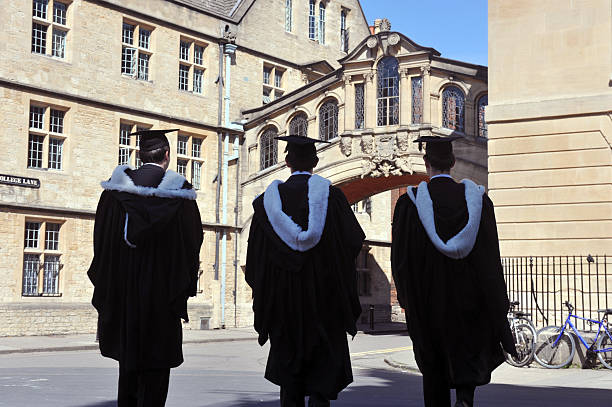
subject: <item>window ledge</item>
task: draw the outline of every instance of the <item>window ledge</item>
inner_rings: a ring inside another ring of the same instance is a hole
[[[62,297],[62,293],[50,294],[43,293],[31,294],[23,294],[23,292],[21,296],[25,298],[31,298],[36,297],[34,298],[45,297]]]

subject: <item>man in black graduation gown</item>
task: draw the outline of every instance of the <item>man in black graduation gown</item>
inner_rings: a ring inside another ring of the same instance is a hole
[[[141,136],[140,157],[144,164],[136,171],[125,165],[118,166],[108,181],[101,183],[104,189],[97,207],[94,231],[94,257],[87,275],[95,287],[92,302],[98,313],[98,331],[101,354],[119,361],[118,406],[156,407],[165,405],[168,388],[170,369],[183,363],[181,318],[187,321],[187,298],[196,294],[200,247],[203,236],[199,211],[195,200],[196,193],[184,177],[172,171],[166,171],[169,163],[169,143],[164,133],[174,130],[146,130],[131,134]]]
[[[254,326],[259,335],[260,346],[270,339],[270,349],[265,375],[266,379],[280,386],[280,402],[283,407],[304,407],[304,396],[310,396],[308,406],[330,406],[329,400],[335,400],[339,392],[352,382],[352,372],[346,334],[356,335],[356,321],[361,312],[356,283],[355,259],[360,251],[365,236],[342,192],[331,185],[328,180],[311,173],[318,161],[314,144],[317,140],[295,136],[277,137],[288,142],[286,162],[292,171],[291,177],[285,182],[275,181],[253,202],[254,212],[249,236],[245,276],[253,291]]]
[[[451,406],[450,389],[456,388],[457,407],[473,406],[475,386],[489,383],[492,371],[504,361],[503,347],[507,352],[515,352],[507,320],[508,300],[501,264],[493,205],[482,187],[468,180],[457,183],[448,175],[455,162],[451,142],[456,136],[444,138],[429,136],[415,140],[420,143],[426,142],[425,166],[431,181],[410,188],[399,199],[394,210],[392,233],[392,271],[399,303],[405,309],[408,328],[413,343],[414,354],[423,378],[425,407]]]

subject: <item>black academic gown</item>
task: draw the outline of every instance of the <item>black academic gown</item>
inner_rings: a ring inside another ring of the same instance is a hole
[[[199,212],[195,199],[195,192],[182,176],[172,171],[165,172],[161,168],[145,164],[141,170],[132,171],[126,166],[117,167],[109,181],[103,183],[104,190],[97,207],[94,231],[94,257],[87,274],[95,287],[92,302],[99,314],[99,344],[102,355],[119,361],[122,368],[130,370],[174,368],[183,362],[181,318],[187,321],[187,297],[195,295],[199,265],[199,252],[203,237]],[[136,186],[134,180],[145,186]]]
[[[501,342],[508,351],[514,351],[507,321],[508,299],[502,271],[495,218],[492,203],[485,193],[482,197],[481,219],[475,244],[471,252],[464,259],[453,259],[444,255],[433,245],[422,224],[415,205],[405,193],[399,198],[394,212],[392,232],[392,270],[400,305],[405,309],[409,333],[413,342],[416,361],[423,375],[432,375],[446,381],[450,388],[483,385],[490,381],[491,372],[504,361]],[[434,178],[427,186],[433,203],[435,228],[442,241],[446,242],[466,225],[468,217],[464,185],[449,178]]]
[[[256,330],[259,334],[259,342],[262,346],[269,338],[271,346],[265,376],[269,381],[286,388],[294,394],[318,394],[330,400],[336,399],[338,393],[353,381],[346,333],[354,336],[356,332],[356,321],[361,312],[356,283],[355,259],[361,249],[365,237],[343,193],[330,185],[327,214],[321,239],[316,246],[305,252],[295,251],[285,244],[273,230],[265,212],[262,195],[253,202],[254,212],[250,230],[245,274],[246,280],[253,290],[253,306]],[[278,187],[283,211],[305,231],[308,227],[308,175],[294,175]]]

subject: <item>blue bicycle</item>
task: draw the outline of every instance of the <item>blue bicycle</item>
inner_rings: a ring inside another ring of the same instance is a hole
[[[588,350],[587,354],[591,352],[595,353],[603,365],[608,369],[612,369],[612,334],[611,332],[612,326],[608,325],[607,316],[612,314],[612,309],[597,310],[605,315],[599,320],[585,318],[572,314],[574,307],[567,301],[563,303],[569,309],[569,314],[562,327],[552,326],[545,327],[538,331],[536,339],[534,359],[541,365],[547,368],[561,368],[568,365],[573,359],[576,349],[575,339],[568,332],[568,327],[572,329],[581,342]],[[585,321],[590,325],[598,325],[597,335],[593,343],[589,345],[572,322],[570,318],[580,319]]]

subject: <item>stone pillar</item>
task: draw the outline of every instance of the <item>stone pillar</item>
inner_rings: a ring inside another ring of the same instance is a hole
[[[421,71],[423,78],[423,121],[422,119],[423,124],[427,124],[432,125],[431,104],[431,92],[430,85],[431,87],[430,68],[429,64],[428,66],[421,67]]]
[[[339,125],[343,122],[343,127],[339,129],[339,134],[354,129],[355,117],[355,87],[352,81],[350,75],[343,76],[344,88],[344,109],[343,120],[339,116]]]
[[[364,99],[365,109],[365,128],[372,129],[376,127],[377,119],[377,97],[375,80],[375,71],[371,70],[368,74],[364,74],[365,84],[365,95]]]
[[[399,88],[400,94],[400,119],[399,124],[403,126],[408,126],[411,122],[411,108],[412,102],[411,93],[410,78],[408,75],[408,68],[402,68],[399,70],[400,78],[400,84]]]

